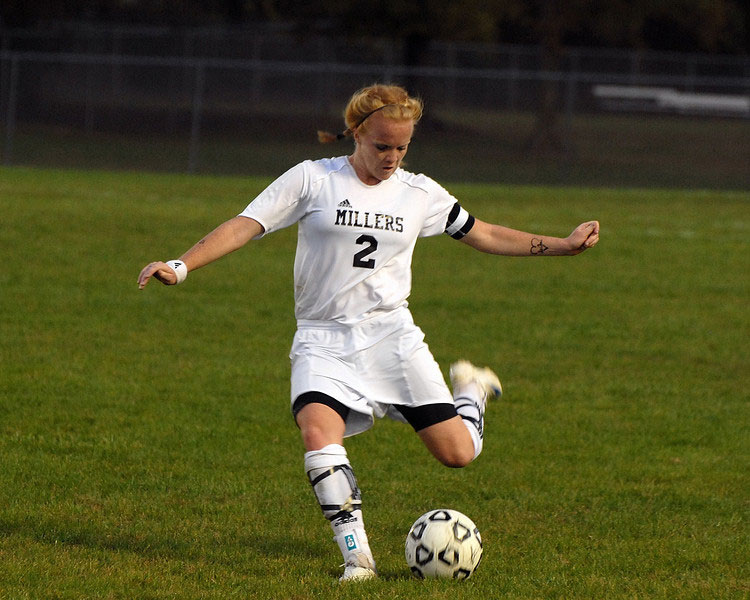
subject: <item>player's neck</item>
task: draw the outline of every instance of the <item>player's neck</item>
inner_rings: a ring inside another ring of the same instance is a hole
[[[367,167],[363,160],[358,160],[356,153],[347,157],[358,179],[368,186],[375,186],[381,183],[385,178],[380,178],[373,174]]]

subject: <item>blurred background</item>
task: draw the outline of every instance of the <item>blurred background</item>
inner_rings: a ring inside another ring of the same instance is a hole
[[[276,176],[300,160],[348,153],[351,142],[326,147],[317,143],[316,130],[341,131],[343,107],[353,91],[374,82],[397,82],[424,99],[427,111],[410,150],[407,167],[446,182],[461,181],[549,184],[750,189],[750,59],[748,55],[749,10],[744,0],[540,0],[364,1],[316,0],[70,0],[3,0],[0,10],[0,157],[3,164],[82,168]]]

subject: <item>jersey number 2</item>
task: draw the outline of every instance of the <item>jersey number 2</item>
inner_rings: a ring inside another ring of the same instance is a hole
[[[365,260],[366,257],[377,250],[378,242],[373,236],[364,234],[359,236],[356,240],[356,245],[365,245],[365,247],[354,255],[353,266],[363,268],[374,269],[375,265],[375,260],[372,258]]]

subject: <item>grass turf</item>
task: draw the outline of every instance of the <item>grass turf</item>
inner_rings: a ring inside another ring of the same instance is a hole
[[[353,594],[375,598],[745,598],[750,591],[747,555],[748,474],[747,241],[749,218],[747,193],[448,185],[465,206],[480,218],[547,234],[566,235],[580,220],[599,218],[603,240],[596,249],[576,258],[514,259],[483,256],[447,238],[421,240],[417,246],[411,307],[437,359],[444,367],[460,356],[495,367],[504,383],[505,398],[489,409],[484,455],[465,470],[448,470],[434,462],[407,427],[386,421],[346,443],[364,495],[365,518],[382,577],[353,590],[337,585],[340,557],[303,474],[299,438],[288,411],[288,349],[294,329],[292,291],[293,229],[280,232],[192,275],[179,289],[150,284],[142,293],[135,288],[138,270],[151,259],[176,257],[218,223],[239,212],[267,180],[42,170],[0,168],[0,201],[3,211],[0,310],[0,598],[345,598]],[[476,520],[485,540],[484,564],[468,583],[420,582],[410,577],[403,558],[403,538],[418,514],[441,505],[456,508]]]

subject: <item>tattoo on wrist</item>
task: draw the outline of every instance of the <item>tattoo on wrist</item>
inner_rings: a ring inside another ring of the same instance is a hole
[[[544,243],[542,239],[538,238],[532,238],[531,243],[531,247],[530,251],[531,255],[540,255],[545,253],[549,248]]]

